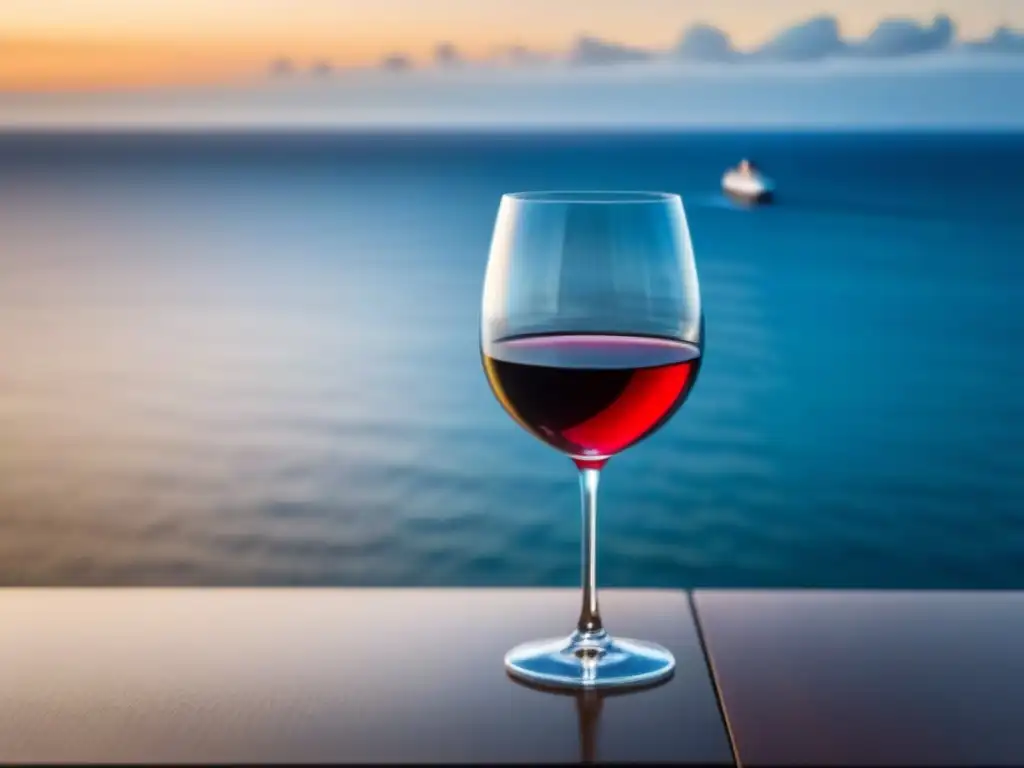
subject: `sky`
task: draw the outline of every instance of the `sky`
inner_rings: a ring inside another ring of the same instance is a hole
[[[1024,0],[0,0],[0,128],[123,124],[170,125],[344,125],[449,123],[726,124],[974,124],[1024,127],[1024,100],[1009,97],[1024,92]]]
[[[1,0],[0,5],[0,89],[28,91],[86,89],[225,82],[265,68],[268,61],[283,57],[307,67],[321,60],[336,68],[373,64],[394,53],[415,63],[428,63],[437,44],[449,41],[465,59],[489,58],[505,47],[516,45],[543,52],[564,51],[580,34],[609,39],[624,45],[651,48],[671,46],[687,26],[703,21],[727,31],[738,48],[754,47],[784,27],[824,12],[836,15],[845,36],[865,36],[882,17],[906,16],[924,22],[943,11],[955,18],[964,37],[982,37],[1000,23],[1024,29],[1024,0],[680,0]]]

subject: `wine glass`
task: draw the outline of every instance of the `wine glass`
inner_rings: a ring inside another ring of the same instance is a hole
[[[579,470],[583,517],[582,606],[575,631],[570,636],[521,644],[505,654],[505,667],[512,676],[535,683],[574,688],[651,684],[672,674],[676,661],[667,649],[652,643],[616,637],[606,632],[599,610],[596,582],[596,517],[599,474],[609,458],[655,432],[673,415],[690,393],[700,369],[704,328],[697,276],[686,218],[680,197],[667,192],[526,192],[503,195],[498,211],[484,283],[481,332],[482,362],[493,393],[508,414],[532,435],[571,458]]]

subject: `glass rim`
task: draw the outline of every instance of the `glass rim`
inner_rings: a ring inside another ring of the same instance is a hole
[[[505,193],[502,198],[521,203],[589,204],[638,204],[669,203],[682,200],[678,193],[654,191],[607,190],[549,190],[547,191],[525,191]]]

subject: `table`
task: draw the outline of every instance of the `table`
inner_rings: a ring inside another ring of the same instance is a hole
[[[623,696],[565,696],[529,689],[505,676],[502,654],[520,640],[568,633],[579,609],[577,590],[132,589],[6,589],[0,596],[0,762],[204,763],[501,762],[651,761],[710,766],[733,766],[731,750],[685,592],[605,590],[602,605],[610,630],[663,643],[677,656],[676,676],[658,688]]]
[[[1024,592],[697,591],[694,601],[740,764],[748,768],[775,766],[1024,766]]]
[[[723,767],[1024,766],[1024,592],[694,591],[605,590],[601,595],[610,630],[663,643],[678,657],[676,677],[658,688],[623,695],[561,694],[527,688],[504,675],[503,652],[521,640],[565,633],[579,609],[577,590],[279,589],[7,589],[0,596],[0,763],[74,762],[195,764],[356,763],[662,762]]]

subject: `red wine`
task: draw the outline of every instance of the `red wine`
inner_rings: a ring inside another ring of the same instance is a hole
[[[658,338],[608,335],[536,335],[495,342],[484,356],[484,367],[495,396],[511,416],[532,434],[583,464],[601,466],[603,460],[638,442],[664,424],[685,400],[695,382],[700,366],[701,352],[694,344]]]

